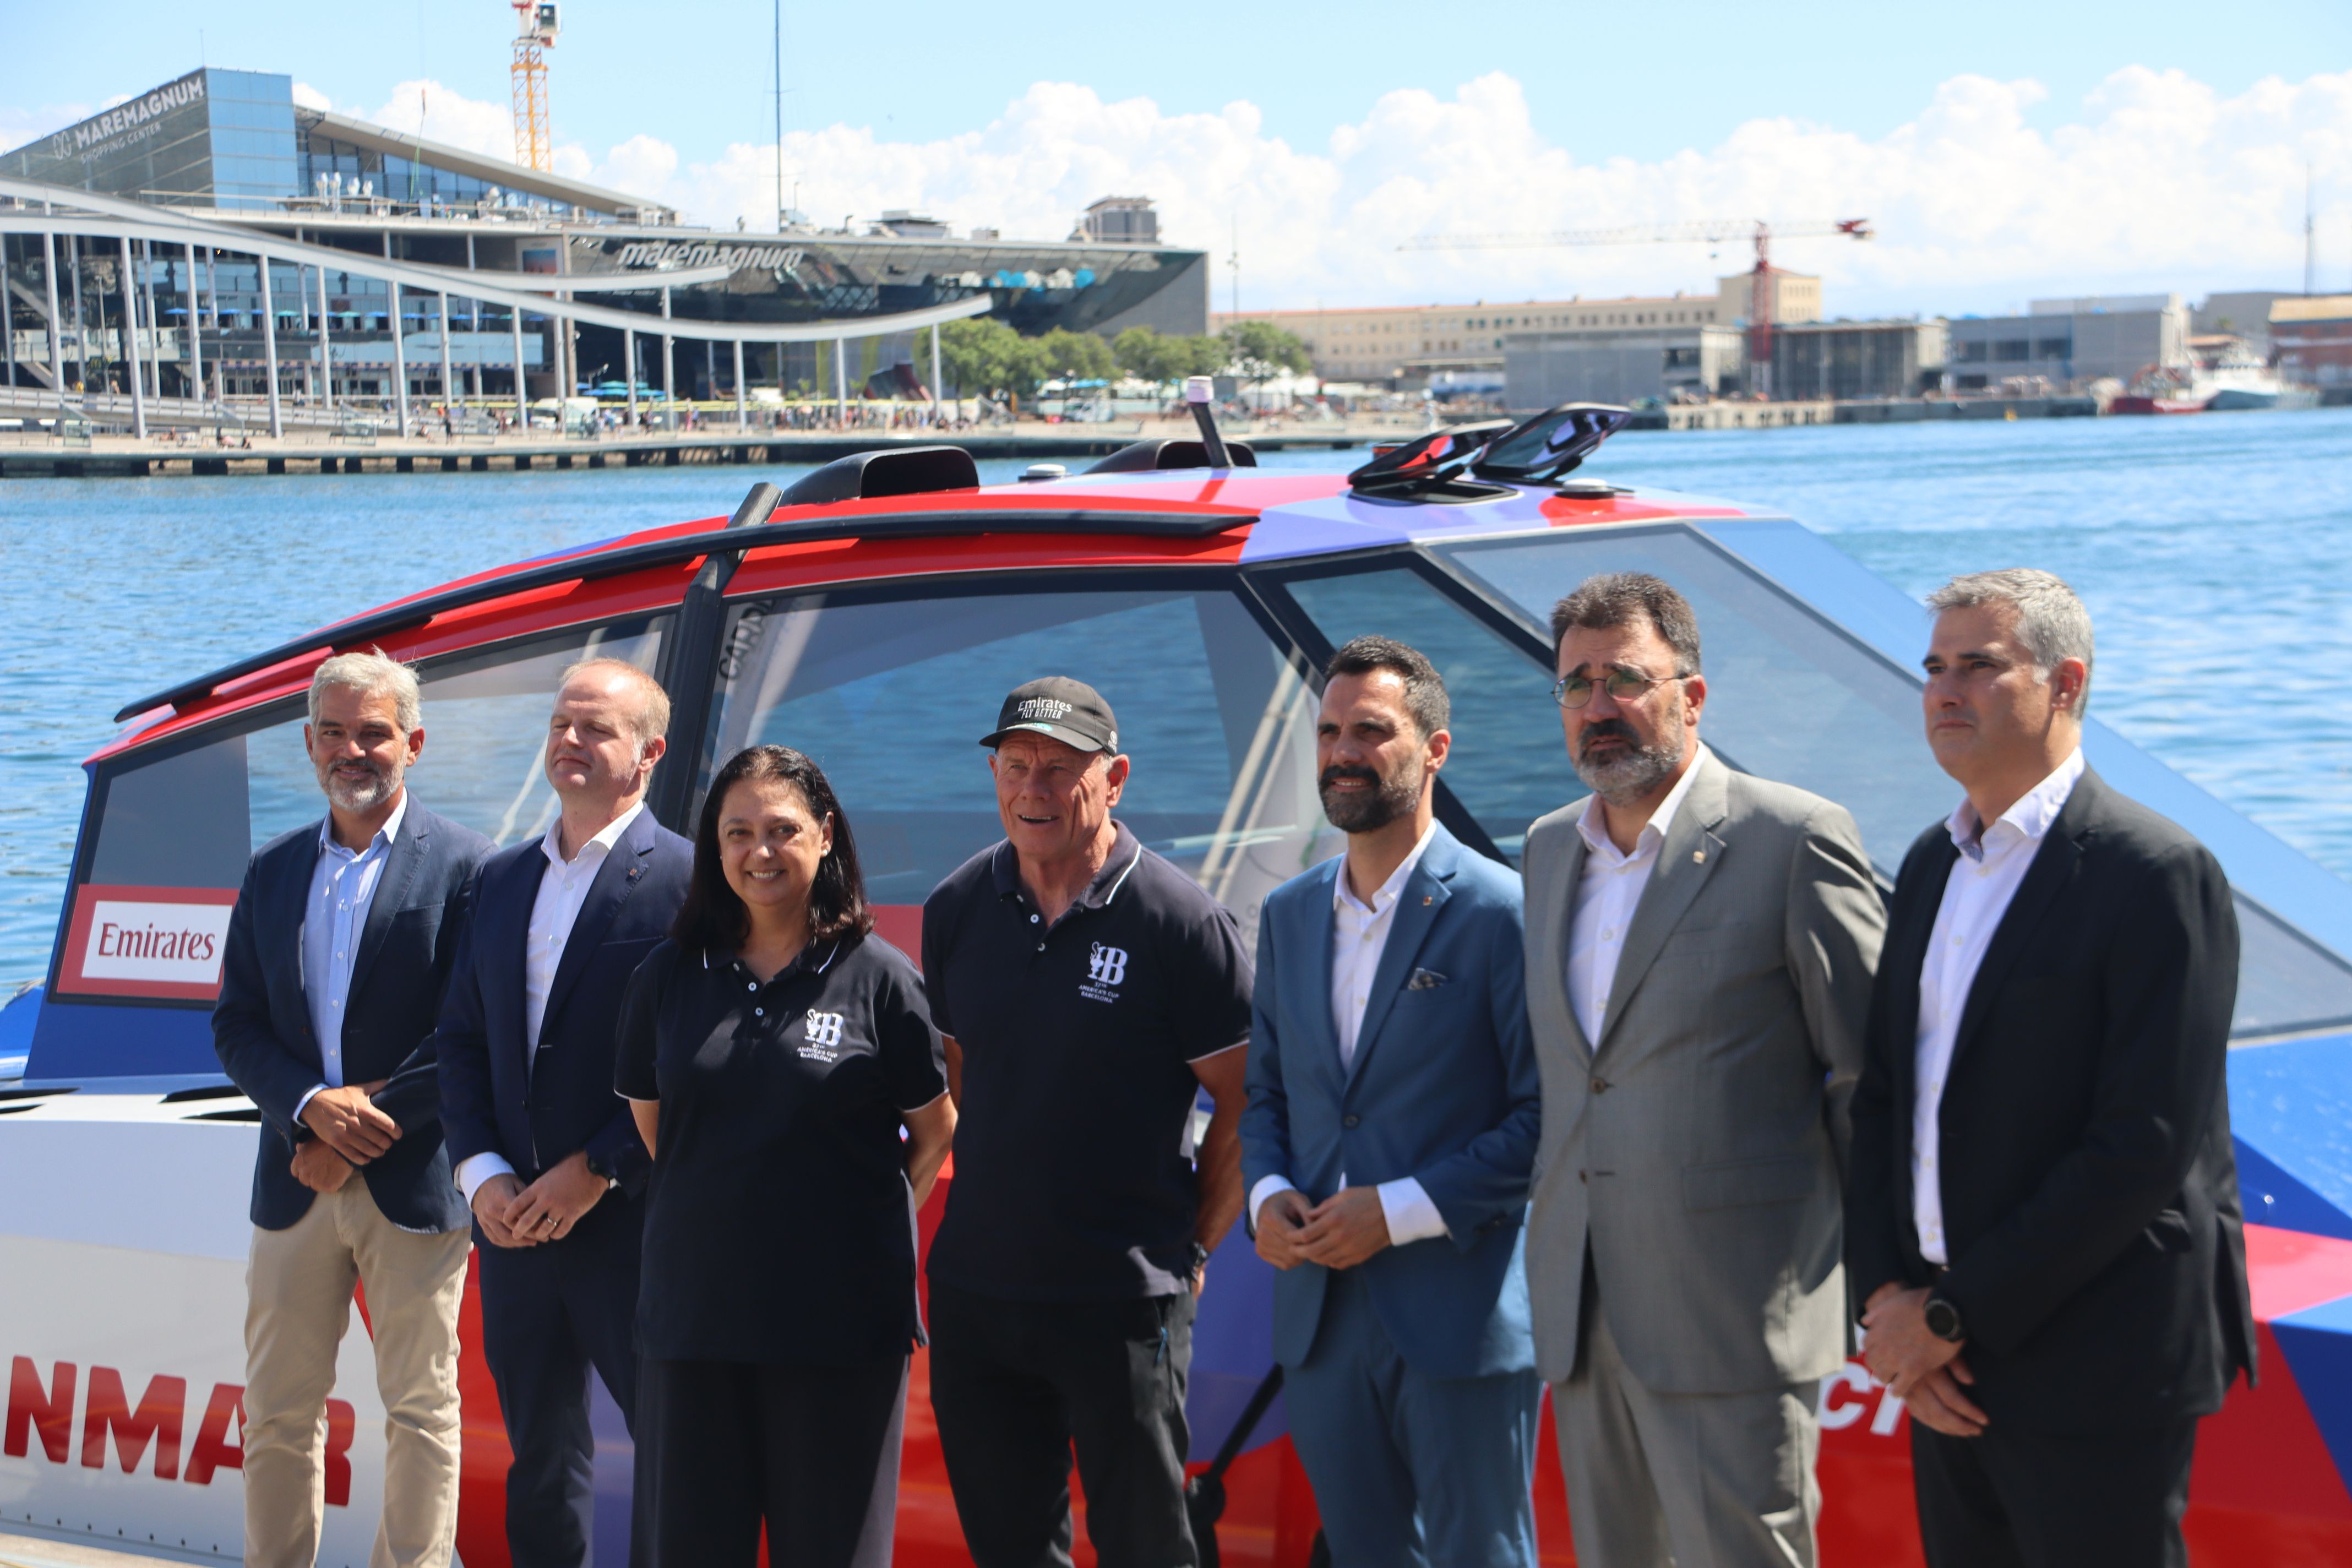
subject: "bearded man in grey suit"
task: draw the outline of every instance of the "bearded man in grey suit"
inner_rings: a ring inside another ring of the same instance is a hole
[[[1535,823],[1525,848],[1527,988],[1544,1105],[1527,1255],[1538,1367],[1553,1394],[1577,1558],[1587,1568],[1780,1568],[1815,1563],[1817,1386],[1847,1355],[1850,1321],[1840,1256],[1847,1104],[1862,1067],[1864,1021],[1884,929],[1882,900],[1850,814],[1822,797],[1734,771],[1698,742],[1706,693],[1695,615],[1672,585],[1643,574],[1592,577],[1554,607],[1557,696],[1574,769],[1594,794]]]

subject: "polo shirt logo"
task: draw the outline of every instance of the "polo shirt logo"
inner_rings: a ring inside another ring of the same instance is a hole
[[[1125,979],[1129,955],[1124,949],[1097,942],[1091,945],[1087,982],[1079,987],[1081,997],[1106,1003],[1118,1000],[1118,988]]]
[[[837,1059],[844,1035],[845,1015],[810,1009],[806,1015],[803,1043],[799,1048],[799,1055],[803,1058],[829,1063]]]

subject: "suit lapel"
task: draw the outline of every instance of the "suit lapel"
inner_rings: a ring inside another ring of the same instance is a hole
[[[1593,1053],[1592,1043],[1585,1037],[1568,988],[1567,968],[1574,918],[1575,901],[1590,851],[1581,833],[1571,825],[1566,836],[1568,850],[1559,860],[1556,872],[1538,891],[1540,908],[1530,916],[1547,922],[1536,950],[1549,958],[1540,974],[1528,977],[1530,987],[1541,986],[1546,996],[1556,1001],[1555,1012],[1566,1021],[1567,1038],[1572,1050],[1589,1066]]]
[[[387,861],[380,874],[352,968],[348,994],[356,999],[387,937],[390,927],[425,858],[429,837],[429,820],[412,800],[401,824],[401,830],[389,847]]]
[[[1695,900],[1721,863],[1727,846],[1717,831],[1727,812],[1727,769],[1709,755],[1696,764],[1700,770],[1667,830],[1657,858],[1633,913],[1621,953],[1595,1052],[1604,1049],[1634,994]]]
[[[1956,1067],[2015,963],[2026,949],[2048,909],[2070,879],[2082,853],[2077,840],[2084,832],[2101,783],[2086,768],[2041,845],[1995,931],[1974,976],[1953,1043],[1952,1060]]]
[[[617,915],[646,874],[646,863],[654,847],[654,820],[649,813],[642,812],[604,857],[574,921],[551,986],[541,1026],[543,1035],[547,1020],[557,1016],[569,993],[583,974]]]
[[[1360,1079],[1380,1037],[1381,1030],[1449,895],[1459,845],[1442,825],[1434,827],[1433,838],[1417,867],[1401,891],[1386,942],[1369,989],[1368,1001],[1347,1078],[1350,1087]]]
[[[1336,1095],[1343,1086],[1336,1028],[1330,1003],[1336,949],[1336,921],[1333,902],[1336,876],[1344,875],[1344,854],[1326,862],[1310,874],[1318,878],[1316,897],[1301,903],[1299,940],[1312,944],[1316,958],[1313,970],[1314,990],[1301,1009],[1312,1026],[1312,1037],[1306,1044],[1310,1069],[1328,1080]]]

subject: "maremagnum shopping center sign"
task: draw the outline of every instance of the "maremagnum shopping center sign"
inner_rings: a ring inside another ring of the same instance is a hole
[[[205,71],[201,68],[142,96],[56,132],[41,150],[55,158],[99,159],[155,133],[160,128],[157,122],[172,112],[204,100],[207,95]]]

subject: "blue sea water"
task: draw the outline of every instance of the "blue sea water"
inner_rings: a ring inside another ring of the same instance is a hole
[[[2352,873],[2352,412],[2334,410],[2162,419],[2063,420],[1620,436],[1588,468],[1591,475],[1784,509],[1916,597],[1959,571],[2026,563],[2057,571],[2085,597],[2099,634],[2094,710],[2125,734],[2341,875]],[[730,511],[753,477],[788,480],[801,470],[677,468],[552,473],[0,481],[0,995],[45,969],[83,797],[82,759],[111,735],[110,714],[127,700],[362,609],[478,570],[639,528]],[[1268,458],[1284,468],[1346,468],[1366,454],[1316,451]],[[983,464],[989,479],[1008,479],[1019,464]]]

